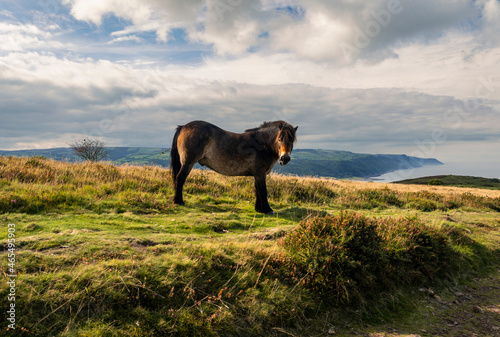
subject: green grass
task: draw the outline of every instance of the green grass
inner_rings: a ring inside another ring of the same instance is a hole
[[[395,183],[402,184],[411,184],[452,186],[467,187],[490,189],[500,189],[500,179],[494,178],[486,178],[469,176],[449,175],[441,175],[439,176],[434,176],[424,177],[412,179],[403,180]]]
[[[7,275],[7,224],[16,223],[16,333],[38,336],[56,335],[67,336],[217,336],[244,335],[250,336],[323,335],[333,323],[341,335],[351,328],[395,319],[417,305],[420,287],[444,287],[486,273],[500,265],[499,198],[470,194],[420,190],[406,191],[359,183],[348,188],[340,181],[278,176],[268,177],[269,201],[277,214],[273,216],[254,213],[253,179],[224,177],[208,171],[194,171],[188,179],[185,190],[186,207],[174,206],[172,200],[173,190],[169,170],[156,167],[115,166],[108,164],[67,164],[38,157],[28,158],[0,157],[0,240],[3,248],[1,270]],[[0,298],[6,298],[9,288],[4,281],[0,286]]]

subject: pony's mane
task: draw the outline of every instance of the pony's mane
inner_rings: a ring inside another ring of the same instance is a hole
[[[245,132],[253,132],[261,130],[265,128],[267,128],[273,126],[273,122],[269,122],[265,121],[259,126],[258,127],[245,130]]]
[[[279,129],[279,124],[283,124],[282,132],[284,137],[285,137],[286,141],[292,143],[296,141],[295,131],[293,127],[291,125],[286,122],[282,121],[278,121],[272,122],[265,121],[259,126],[255,128],[245,130],[245,132],[254,132],[261,131],[267,129],[273,128],[274,129]]]
[[[297,140],[296,137],[295,129],[289,124],[285,123],[283,128],[282,131],[282,133],[288,143],[293,143]]]

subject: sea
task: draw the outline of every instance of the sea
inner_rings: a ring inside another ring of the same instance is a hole
[[[444,163],[444,165],[429,166],[425,166],[417,168],[400,170],[387,173],[379,176],[366,179],[368,181],[385,183],[408,179],[431,176],[442,175],[455,175],[472,176],[488,178],[500,178],[500,162],[484,162],[480,163],[462,162],[457,162],[455,163]]]

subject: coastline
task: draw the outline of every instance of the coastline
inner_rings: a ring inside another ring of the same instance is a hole
[[[429,176],[442,175],[457,175],[472,176],[488,178],[500,178],[500,171],[498,163],[491,162],[477,163],[455,162],[452,162],[441,165],[428,165],[420,167],[389,172],[379,176],[367,178],[366,181],[370,181],[384,183]]]

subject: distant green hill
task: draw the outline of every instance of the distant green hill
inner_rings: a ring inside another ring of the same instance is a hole
[[[170,163],[170,157],[165,148],[145,147],[107,147],[106,150],[108,154],[104,160],[113,162],[119,164],[157,165],[164,166],[168,166]],[[70,148],[52,148],[50,149],[34,149],[26,150],[6,151],[0,150],[0,155],[7,156],[42,156],[61,161],[66,161],[70,162],[79,161],[79,158],[73,155]]]
[[[451,175],[441,175],[437,176],[432,176],[410,179],[402,180],[393,183],[407,184],[430,185],[439,185],[448,186],[467,187],[479,188],[494,189],[500,189],[500,179],[494,178],[485,178],[469,176]]]
[[[340,178],[366,178],[378,176],[396,170],[421,167],[427,165],[443,165],[436,159],[425,159],[403,155],[367,154],[359,154],[346,151],[303,149],[295,149],[292,154],[292,161],[286,166],[275,165],[274,172],[286,174],[294,174],[300,176],[316,176]],[[166,167],[170,164],[169,154],[163,148],[143,147],[109,147],[106,160],[121,164],[158,165]],[[7,156],[41,156],[64,161],[75,161],[79,160],[71,154],[70,148],[55,148],[51,149],[41,149],[10,151],[0,151],[0,155]]]

